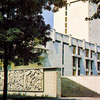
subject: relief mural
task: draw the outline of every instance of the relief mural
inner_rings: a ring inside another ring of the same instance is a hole
[[[9,70],[8,73],[8,90],[14,91],[12,90],[17,91],[43,91],[43,69],[33,69],[35,70],[29,69],[22,70],[24,69],[20,70]],[[0,90],[4,89],[3,88],[3,81],[2,76],[3,78],[3,72],[0,72]]]

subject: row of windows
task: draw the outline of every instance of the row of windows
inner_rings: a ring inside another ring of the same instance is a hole
[[[89,49],[85,49],[85,56],[88,57],[89,57]],[[90,52],[90,58],[92,58],[94,53],[94,51],[92,49]],[[76,46],[73,46],[73,54],[76,54]],[[79,47],[78,48],[78,55],[82,54],[81,53],[81,49],[83,48]],[[100,53],[97,53],[97,59],[100,60]]]
[[[65,35],[67,32],[67,5],[65,8]]]
[[[62,46],[62,64],[64,64],[64,43]],[[86,48],[85,53],[86,57],[89,57],[89,50],[87,49]],[[82,54],[81,53],[82,48],[80,47],[78,47],[78,55]],[[76,46],[73,46],[73,54],[76,54]],[[91,51],[90,57],[92,58],[94,53],[95,52],[91,50],[90,53]],[[97,59],[100,60],[100,53],[97,53]]]
[[[89,69],[86,71],[86,75],[90,75],[88,74],[91,73],[92,76],[93,74],[92,70],[93,72],[93,61],[86,60],[86,69]],[[73,57],[73,76],[77,75],[76,74],[76,64],[77,64],[76,60],[77,58]],[[80,75],[80,72],[81,60],[79,57],[78,60],[78,75]],[[97,70],[100,71],[100,62],[98,62],[97,65]],[[90,64],[91,64],[91,65],[90,66]],[[90,72],[90,71],[91,71],[92,72]]]
[[[82,58],[79,58],[73,57],[73,75],[76,75],[76,66],[78,66],[77,72],[78,70],[77,75],[80,75],[81,69],[80,71],[81,63]],[[89,75],[89,73],[92,75],[93,75],[93,71],[92,73],[93,69],[93,62],[95,61],[86,60],[86,66],[87,72],[86,70],[86,75]],[[64,64],[64,54],[65,56],[64,52],[64,48],[65,50],[64,46],[64,42],[62,45],[62,64]],[[100,71],[100,62],[98,62],[97,65],[97,70]],[[78,55],[80,55],[81,51],[82,48],[80,47],[78,47]],[[74,55],[76,52],[76,48],[77,47],[73,46],[73,51]],[[86,53],[86,57],[89,53],[89,50],[87,49],[85,51]],[[91,50],[91,58],[92,56],[94,52],[94,51]],[[62,75],[64,75],[64,69],[62,69]],[[99,55],[99,53],[96,54]],[[89,72],[90,70],[92,72]],[[99,56],[98,57],[99,59]]]
[[[91,75],[93,75],[92,68],[93,70],[93,61],[91,61],[91,73],[90,71]],[[98,62],[97,65],[97,70],[100,71],[100,62]],[[73,76],[77,75],[76,74],[76,69],[73,68]],[[78,66],[80,69],[80,63],[81,59],[79,57],[78,62]],[[74,65],[75,63],[75,56],[73,59],[73,66],[76,66]],[[62,68],[62,76],[64,76],[64,68]],[[89,65],[89,61],[86,61],[86,66]],[[78,70],[78,75],[80,75],[80,71],[81,72],[79,68]],[[89,71],[86,71],[86,75],[89,75]],[[90,66],[86,67],[89,68],[89,67]]]

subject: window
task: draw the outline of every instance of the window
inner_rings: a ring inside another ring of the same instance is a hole
[[[65,22],[67,22],[67,17],[65,17]]]
[[[90,61],[86,60],[86,69],[90,68],[89,67],[89,62]]]
[[[73,70],[73,76],[77,75],[76,74],[76,70],[74,68]]]
[[[86,75],[89,75],[89,71],[86,71]]]
[[[93,72],[91,72],[91,75],[93,75]]]
[[[64,68],[62,68],[62,76],[64,76]]]
[[[97,66],[98,71],[100,71],[100,61],[99,63],[98,61]]]
[[[97,53],[97,59],[100,60],[100,53]]]
[[[66,5],[65,10],[67,10],[67,6]]]
[[[67,33],[67,29],[65,29],[65,33]]]
[[[100,73],[97,74],[100,75]]]
[[[78,66],[80,69],[81,60],[82,59],[78,58]]]
[[[91,59],[93,55],[93,51],[91,51]]]
[[[80,52],[81,48],[79,46],[78,48],[78,55],[80,55]]]
[[[73,57],[73,65],[75,68],[76,64],[76,59],[77,58]]]
[[[89,57],[89,51],[90,50],[86,49],[86,57]]]
[[[67,23],[65,23],[65,28],[67,28]]]
[[[67,16],[67,11],[65,11],[65,16]]]
[[[64,64],[64,42],[62,45],[62,64]]]
[[[91,71],[93,68],[93,61],[91,61]]]
[[[76,54],[76,46],[73,46],[73,54]]]
[[[78,70],[78,75],[80,75],[80,70]]]

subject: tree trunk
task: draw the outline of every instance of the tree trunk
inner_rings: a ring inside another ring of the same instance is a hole
[[[4,54],[4,81],[3,94],[3,100],[7,100],[7,67],[8,63],[7,54],[7,45],[5,45]]]

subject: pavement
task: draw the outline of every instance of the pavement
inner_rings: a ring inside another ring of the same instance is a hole
[[[41,99],[25,99],[25,100],[100,100],[100,97],[61,97],[61,98],[49,98],[50,99],[46,98],[46,99],[43,99],[41,98]],[[15,99],[15,100],[22,100],[22,99]],[[12,99],[7,99],[7,100],[12,100]],[[1,100],[1,99],[0,99]],[[23,99],[24,100],[24,99]]]
[[[100,100],[100,97],[62,97],[57,100]]]

